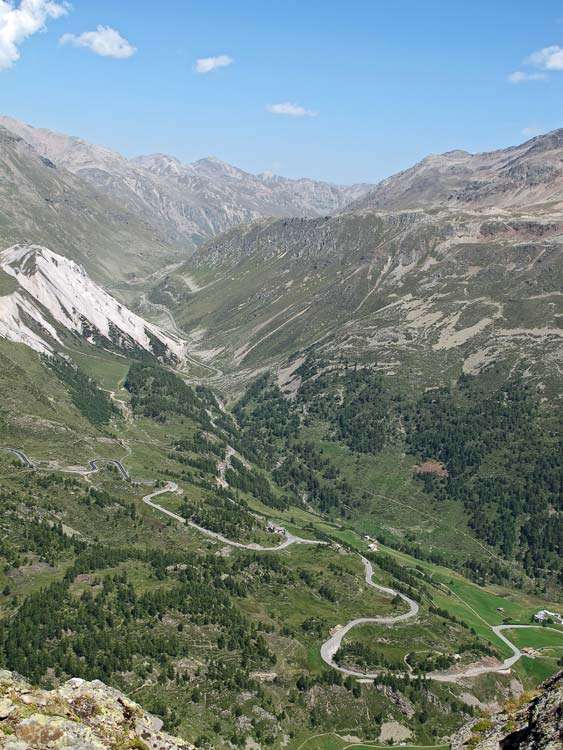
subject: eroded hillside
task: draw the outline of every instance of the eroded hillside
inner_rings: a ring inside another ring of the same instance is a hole
[[[561,327],[562,221],[558,214],[428,211],[389,213],[362,211],[325,219],[269,221],[236,229],[203,247],[190,263],[159,283],[148,299],[170,307],[203,356],[234,373],[234,378],[265,365],[282,364],[285,358],[313,347],[328,357],[346,356],[361,362],[375,362],[380,369],[415,384],[440,382],[445,373],[477,372],[492,362],[503,361],[509,367],[518,366],[551,383],[559,377],[563,335]]]

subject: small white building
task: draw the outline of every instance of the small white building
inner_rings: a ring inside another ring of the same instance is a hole
[[[534,616],[534,620],[541,622],[546,621],[550,619],[555,623],[563,625],[563,615],[558,613],[547,610],[539,610]]]
[[[376,541],[372,541],[368,546],[371,551],[377,552],[379,548],[378,542]]]

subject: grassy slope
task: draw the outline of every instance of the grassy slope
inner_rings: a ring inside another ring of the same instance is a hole
[[[457,376],[463,364],[470,369],[499,356],[510,366],[523,359],[543,379],[550,397],[558,395],[556,362],[560,343],[559,336],[527,335],[526,330],[558,328],[561,298],[554,280],[561,268],[560,236],[515,216],[515,231],[510,231],[505,218],[491,230],[494,221],[466,213],[417,212],[391,216],[365,213],[308,222],[279,222],[236,230],[217,240],[155,288],[150,297],[169,306],[184,330],[203,329],[202,349],[223,348],[215,359],[234,379],[244,377],[244,371],[281,363],[290,355],[313,344],[332,354],[343,352],[360,361],[377,362],[379,367],[415,388]],[[201,288],[191,292],[184,280],[187,272]]]
[[[331,626],[350,618],[389,611],[389,601],[362,585],[362,567],[358,558],[323,549],[292,547],[278,558],[291,571],[307,570],[314,584],[281,585],[274,580],[258,582],[240,602],[241,610],[274,631],[265,636],[280,658],[276,668],[281,678],[280,685],[263,688],[279,711],[297,676],[303,671],[313,676],[324,673],[318,647]],[[145,418],[120,418],[106,430],[96,430],[78,416],[59,382],[48,380],[36,357],[21,347],[4,347],[5,355],[26,374],[17,384],[5,406],[14,414],[16,404],[26,403],[30,412],[63,424],[64,431],[25,429],[8,435],[35,458],[58,458],[61,463],[83,463],[96,455],[122,457],[134,477],[163,480],[176,477],[186,493],[202,494],[198,487],[181,479],[184,468],[169,453],[173,439],[192,434],[198,427],[184,419],[173,419],[164,426]],[[436,518],[429,499],[415,492],[409,459],[397,461],[388,453],[375,460],[361,457],[359,467],[346,449],[327,439],[313,425],[307,437],[315,438],[349,476],[356,489],[373,488],[396,502],[376,498],[352,522],[334,523],[300,507],[281,511],[266,507],[248,495],[249,506],[267,519],[279,520],[301,535],[315,538],[320,532],[361,552],[367,549],[361,534],[382,529],[412,529],[438,546],[442,534],[445,546],[454,547],[455,534],[445,534],[444,521]],[[221,546],[189,529],[183,528],[146,507],[140,500],[146,490],[122,483],[109,471],[93,478],[120,500],[116,506],[101,509],[83,507],[72,492],[56,492],[50,495],[51,513],[85,538],[111,540],[112,544],[150,545],[161,549],[215,554]],[[557,604],[523,592],[495,587],[479,587],[453,571],[384,547],[383,551],[408,568],[420,568],[430,577],[433,602],[472,626],[480,637],[505,654],[503,646],[492,634],[489,627],[509,617],[512,622],[529,622],[532,613],[543,607],[557,609]],[[144,687],[135,676],[121,685],[150,708],[158,698],[171,702],[181,714],[180,730],[192,738],[209,730],[218,712],[230,710],[226,696],[211,695],[207,706],[187,700],[185,689],[168,683]],[[403,718],[378,694],[363,687],[359,700],[338,689],[325,690],[325,698],[332,714],[321,718],[323,733],[333,729],[341,735],[364,731],[353,719],[359,710]],[[70,561],[62,559],[52,568],[21,567],[17,576],[0,575],[0,589],[9,582],[18,598],[63,575]],[[128,394],[121,387],[127,363],[110,355],[88,356],[82,353],[81,366],[127,402]],[[331,734],[308,741],[318,731],[308,725],[309,709],[299,704],[292,711],[290,747],[325,747],[326,742],[341,750],[347,743]],[[137,592],[167,588],[171,582],[158,580],[143,563],[129,562],[96,572],[96,577],[125,569]],[[524,659],[516,670],[527,685],[534,685],[555,667],[555,656],[546,650],[539,659]],[[429,638],[439,623],[424,611],[420,625],[397,630],[391,650],[403,655],[411,646],[416,629],[424,627]],[[189,631],[195,646],[194,657],[203,664],[217,652],[212,634],[198,629]],[[28,473],[6,456],[1,458],[0,469],[3,487],[24,481]],[[526,631],[526,645],[543,646],[544,631]],[[320,582],[328,583],[338,595],[335,604],[319,595]],[[311,616],[321,622],[319,634],[303,632],[302,623]],[[119,509],[119,503],[136,504],[138,517],[135,523]],[[221,721],[222,736],[236,728],[233,715]],[[252,718],[256,698],[242,704],[243,713]],[[393,578],[380,569],[378,581],[392,586]],[[230,551],[230,559],[248,559],[249,553]],[[163,503],[177,508],[177,498],[164,495]],[[13,372],[4,368],[5,383],[13,382]],[[416,502],[416,516],[402,503]],[[447,518],[447,525],[464,522],[462,517]],[[75,584],[76,595],[88,584]],[[457,637],[453,629],[451,647],[455,649]],[[432,740],[422,732],[420,742]],[[438,716],[433,717],[433,726],[441,724]],[[467,541],[467,547],[473,554],[472,542]]]

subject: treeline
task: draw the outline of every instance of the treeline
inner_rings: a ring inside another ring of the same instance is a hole
[[[427,548],[409,538],[408,534],[401,540],[381,530],[377,535],[381,543],[398,551],[403,552],[418,560],[422,560],[458,570],[471,580],[481,583],[488,581],[500,584],[510,582],[517,583],[518,579],[505,563],[495,558],[481,559],[461,557],[459,558],[454,555],[445,553],[440,550]]]
[[[350,485],[342,476],[337,466],[313,442],[300,440],[302,403],[295,404],[286,399],[267,373],[258,378],[248,389],[234,411],[242,431],[241,443],[244,447],[245,455],[270,470],[274,481],[288,495],[283,507],[289,503],[301,506],[304,501],[327,513],[349,518],[352,508],[357,504]]]
[[[208,453],[212,453],[218,457],[223,458],[227,445],[225,441],[220,439],[209,439],[201,430],[192,436],[180,438],[173,443],[176,450],[184,452],[192,452],[197,454]]]
[[[433,460],[441,463],[445,472],[420,474],[419,479],[425,490],[439,502],[452,499],[463,505],[475,535],[500,552],[507,559],[517,558],[531,576],[559,575],[563,583],[563,515],[561,430],[554,415],[541,406],[535,389],[521,378],[515,377],[499,385],[490,374],[476,376],[462,375],[454,386],[428,390],[417,399],[398,393],[373,369],[353,366],[343,358],[331,365],[310,355],[296,372],[304,379],[296,399],[305,425],[318,421],[330,425],[334,439],[345,444],[356,453],[378,453],[388,444],[406,442],[407,450],[421,460]],[[511,576],[508,568],[498,561],[469,559],[455,565],[476,580],[507,581]],[[276,474],[289,486],[298,486],[312,477],[299,475],[301,468],[291,456]],[[452,559],[433,551],[429,559],[440,564],[452,565]],[[426,557],[425,551],[405,542],[405,551],[418,557]],[[312,472],[318,482],[317,466]]]
[[[296,436],[300,427],[300,420],[277,386],[272,381],[269,373],[265,373],[250,385],[235,407],[234,414],[242,430],[241,443],[244,447],[243,454],[263,467],[269,467],[276,457],[280,447],[288,438]]]
[[[7,568],[16,568],[27,563],[30,555],[36,555],[40,561],[53,565],[59,560],[80,552],[86,547],[85,543],[76,537],[71,537],[65,534],[61,522],[50,523],[33,519],[21,519],[16,516],[10,519],[10,534],[0,541],[0,557],[5,559]]]
[[[131,365],[124,385],[131,395],[131,405],[135,413],[140,414],[160,422],[164,422],[172,416],[190,417],[205,427],[211,427],[210,419],[206,411],[205,402],[202,397],[206,397],[207,392],[203,388],[197,393],[192,387],[188,385],[177,375],[155,364],[148,362],[136,362]]]
[[[331,425],[334,438],[342,442],[355,452],[377,454],[396,437],[396,426],[405,397],[391,388],[383,376],[369,367],[360,367],[343,359],[331,367],[311,357],[297,370],[305,380],[299,392],[298,399],[306,408],[308,421],[313,417],[326,421]]]
[[[250,494],[265,505],[278,509],[283,509],[288,508],[289,504],[287,497],[279,496],[274,493],[268,479],[262,474],[247,468],[236,456],[232,456],[231,461],[231,467],[226,469],[225,474],[225,479],[230,486]]]
[[[213,532],[218,533],[232,540],[241,542],[252,541],[253,533],[258,532],[260,528],[254,515],[247,510],[246,505],[242,499],[221,488],[216,488],[215,492],[207,494],[203,499],[194,499],[186,495],[180,509],[180,514],[187,519]]]
[[[99,388],[98,384],[75,365],[59,357],[45,357],[44,362],[57,376],[62,383],[66,386],[72,402],[82,415],[94,425],[99,426],[107,424],[111,418],[119,413],[117,409],[107,394]]]
[[[228,563],[213,556],[182,556],[172,585],[138,593],[124,572],[104,576],[95,588],[86,588],[78,597],[73,590],[73,584],[78,574],[102,569],[130,559],[150,558],[157,568],[178,556],[121,549],[110,549],[99,546],[81,553],[62,580],[29,595],[11,618],[0,623],[0,653],[3,664],[38,683],[45,680],[50,669],[56,676],[69,675],[112,682],[117,674],[126,671],[140,672],[156,671],[164,682],[176,677],[170,660],[190,654],[190,639],[177,627],[175,631],[155,626],[165,614],[173,613],[182,622],[200,626],[213,625],[217,630],[216,652],[229,651],[230,660],[221,680],[231,679],[242,670],[246,675],[250,668],[271,666],[275,660],[258,629],[234,606],[233,597],[245,595],[245,589],[231,573]]]
[[[447,496],[462,503],[468,513],[470,525],[478,537],[497,548],[507,557],[518,556],[529,574],[542,576],[548,569],[562,574],[563,531],[562,468],[560,435],[550,430],[547,415],[541,413],[538,397],[529,384],[517,378],[491,391],[479,377],[462,375],[455,388],[429,391],[404,415],[409,449],[422,458],[439,460],[447,470],[447,476],[427,481],[427,488],[439,499]]]
[[[394,659],[388,656],[383,652],[375,648],[370,644],[354,640],[342,644],[333,658],[339,666],[353,667],[363,672],[367,672],[376,668],[381,668],[394,671],[404,670],[405,666],[402,659]]]

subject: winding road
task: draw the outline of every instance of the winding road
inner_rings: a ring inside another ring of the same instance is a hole
[[[338,626],[327,640],[321,646],[320,653],[322,660],[330,667],[349,676],[366,679],[376,679],[381,672],[364,672],[340,666],[333,660],[345,636],[355,627],[366,624],[374,624],[392,626],[415,617],[419,614],[419,604],[402,593],[375,583],[373,566],[368,559],[360,555],[365,571],[365,584],[391,597],[400,597],[408,607],[407,612],[394,616],[366,617],[354,619],[342,626]],[[278,546],[264,546],[253,543],[245,544],[228,539],[221,534],[205,528],[154,502],[154,498],[166,493],[182,492],[174,481],[168,481],[163,487],[146,495],[142,499],[146,505],[180,523],[187,525],[205,535],[233,548],[262,552],[279,552],[294,544],[315,545],[328,545],[326,541],[305,539],[297,536],[284,529],[285,539]],[[557,628],[545,628],[545,626],[521,624],[505,624],[494,626],[488,625],[494,634],[511,649],[512,654],[499,665],[472,665],[461,671],[453,672],[435,672],[425,675],[429,679],[441,682],[456,682],[461,679],[474,677],[489,673],[502,673],[508,670],[523,656],[523,652],[504,635],[504,631],[519,629],[548,629],[562,634]],[[85,476],[99,471],[102,464],[115,466],[124,480],[130,480],[130,476],[120,460],[113,459],[94,459],[88,462],[89,469],[70,467],[57,470],[80,474]],[[25,467],[35,470],[41,469],[40,465],[28,457],[21,449],[4,446],[4,450],[16,456]]]
[[[483,665],[476,665],[468,668],[462,672],[456,673],[431,673],[431,679],[441,682],[453,682],[459,679],[473,677],[492,672],[506,672],[525,654],[502,633],[506,630],[529,629],[551,630],[559,633],[563,635],[562,631],[555,628],[540,625],[514,624],[502,624],[504,625],[491,626],[493,633],[509,647],[513,653],[511,656],[504,660],[500,666],[493,668]]]
[[[89,466],[92,468],[90,473],[94,473],[100,470],[100,464],[111,465],[115,467],[121,475],[123,479],[127,481],[130,479],[130,475],[123,465],[121,461],[117,460],[109,459],[94,459],[89,462]]]
[[[214,532],[199,525],[169,510],[158,504],[153,502],[153,498],[164,493],[175,492],[179,491],[178,485],[174,482],[168,482],[164,487],[147,495],[142,498],[143,502],[149,506],[161,512],[179,522],[187,525],[197,530],[208,537],[215,539],[229,546],[236,548],[262,552],[278,552],[285,549],[293,544],[326,545],[327,542],[316,540],[309,540],[296,536],[285,530],[285,538],[283,542],[276,546],[264,546],[254,543],[245,544],[228,539],[218,532]]]
[[[88,468],[80,467],[44,467],[45,470],[60,471],[64,473],[74,473],[83,476],[87,476],[100,471],[102,465],[112,465],[117,469],[123,479],[127,481],[131,478],[121,461],[114,459],[97,458],[89,461]],[[22,450],[10,447],[5,447],[2,449],[16,456],[25,467],[37,470],[42,468],[39,463],[30,459]]]
[[[334,661],[334,657],[341,646],[343,638],[350,630],[359,625],[374,624],[391,626],[414,617],[419,613],[419,604],[402,593],[389,588],[384,587],[373,582],[374,571],[371,562],[366,558],[361,556],[365,571],[365,583],[378,591],[392,597],[399,596],[408,606],[408,611],[396,616],[370,617],[359,618],[349,621],[345,626],[339,626],[321,646],[321,657],[326,664],[344,674],[362,678],[374,678],[378,676],[377,672],[372,673],[355,670],[340,666]]]
[[[23,465],[29,468],[36,469],[36,464],[31,461],[23,451],[10,447],[5,447],[4,450],[15,455],[20,461]]]

